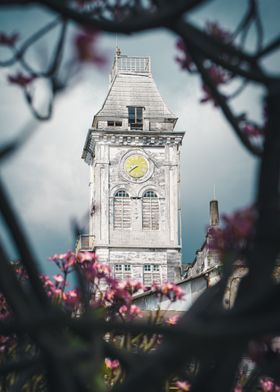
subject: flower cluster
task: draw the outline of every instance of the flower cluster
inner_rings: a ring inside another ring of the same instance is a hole
[[[107,311],[107,318],[119,316],[124,320],[143,316],[140,310],[136,305],[132,304],[132,299],[133,295],[142,290],[143,286],[140,282],[128,280],[126,281],[119,281],[113,278],[111,274],[111,270],[109,264],[98,262],[95,252],[83,252],[75,253],[70,251],[62,254],[56,254],[49,259],[57,265],[61,273],[53,276],[52,280],[46,276],[41,276],[48,295],[54,299],[62,301],[68,305],[73,305],[78,304],[80,299],[78,290],[65,291],[67,276],[74,270],[75,266],[81,269],[81,271],[86,281],[90,285],[91,297],[91,305],[95,308],[101,308]]]
[[[264,392],[280,392],[280,386],[274,382],[271,378],[261,378],[259,381],[259,385],[257,389],[257,391]],[[244,390],[243,386],[239,384],[235,387],[234,392],[243,392]]]
[[[77,61],[81,63],[89,63],[94,64],[98,66],[104,66],[107,62],[107,58],[103,54],[99,53],[97,46],[98,39],[99,35],[99,31],[91,29],[87,29],[80,32],[75,36],[74,43],[76,54]]]
[[[17,74],[8,76],[8,81],[12,84],[14,84],[20,87],[25,88],[33,82],[35,78],[34,76],[26,75],[25,76],[22,72],[18,72]]]
[[[190,72],[194,72],[196,69],[195,65],[192,58],[188,52],[185,44],[183,40],[181,39],[179,39],[176,44],[176,46],[180,53],[175,59],[178,64],[180,65],[181,69],[185,70],[185,69]]]
[[[189,382],[183,381],[177,381],[175,384],[175,385],[179,391],[186,392],[190,391],[191,386]]]
[[[179,316],[175,315],[170,317],[166,320],[166,323],[169,325],[176,325],[179,319]]]
[[[218,250],[222,252],[235,252],[241,255],[243,254],[246,248],[254,233],[254,229],[256,218],[256,210],[252,207],[247,208],[243,209],[237,211],[231,215],[222,215],[222,221],[223,223],[221,228],[208,227],[208,235],[210,236],[209,247],[215,250]]]
[[[264,136],[265,130],[265,128],[260,126],[255,123],[248,121],[246,121],[241,124],[241,128],[244,133],[249,137],[256,138]]]
[[[207,21],[206,23],[206,27],[205,29],[208,34],[219,41],[224,43],[225,44],[231,44],[232,42],[232,37],[233,39],[232,33],[225,29],[220,26],[217,22]]]
[[[133,303],[133,295],[143,291],[143,285],[139,282],[130,280],[124,281],[118,281],[111,276],[111,270],[107,264],[99,262],[94,252],[86,252],[76,253],[70,252],[55,255],[49,258],[58,266],[59,272],[51,277],[42,274],[41,280],[46,291],[51,300],[73,316],[77,315],[81,316],[83,309],[78,289],[68,289],[67,277],[78,267],[85,276],[85,282],[89,283],[90,295],[89,305],[103,311],[99,313],[107,322],[115,318],[124,322],[133,320],[143,316],[139,307]],[[224,245],[228,246],[237,239],[250,235],[253,218],[253,209],[239,211],[232,216],[223,217],[224,227],[221,231],[221,236]],[[155,349],[161,342],[161,336],[147,336],[130,334],[124,335],[112,331],[106,335],[106,339],[111,340],[114,344],[123,349],[128,347],[136,352],[143,350],[147,351]],[[111,387],[124,379],[125,374],[118,359],[105,357],[102,369],[105,384]],[[167,282],[161,285],[153,284],[151,290],[159,296],[160,300],[167,299],[172,302],[182,299],[184,294],[179,285]],[[0,336],[0,355],[4,358],[9,353],[13,353],[17,346],[16,336]],[[280,387],[270,378],[262,377],[259,382],[258,391],[265,392],[280,392]],[[188,381],[175,378],[169,382],[169,391],[187,392],[191,390],[191,386]],[[0,293],[0,321],[7,319],[11,314],[4,296]],[[28,280],[28,276],[18,262],[13,262],[12,265],[20,281]],[[247,380],[239,377],[237,385],[233,392],[242,392]],[[148,318],[147,322],[158,323],[164,322],[163,318],[156,312],[156,318]],[[165,321],[171,327],[177,323],[178,318],[176,314]],[[254,351],[260,352],[259,345]],[[251,348],[249,357],[253,357]],[[256,354],[253,359],[257,363]]]
[[[19,38],[19,34],[17,33],[9,34],[3,33],[5,32],[0,32],[0,45],[13,48],[18,40]]]
[[[119,310],[120,315],[121,315],[126,318],[131,319],[135,318],[136,317],[142,317],[143,314],[138,306],[134,304],[129,304],[131,305],[122,305]]]
[[[162,297],[166,297],[172,302],[174,302],[183,298],[184,294],[183,290],[177,285],[173,283],[167,282],[161,285],[155,284],[152,285],[152,290],[158,294],[158,296]]]
[[[10,314],[10,309],[9,311],[8,305],[4,296],[0,292],[0,321],[4,320],[8,318]]]
[[[212,81],[216,87],[228,83],[232,79],[232,75],[227,71],[221,67],[209,61],[205,61],[204,65],[207,72]],[[183,40],[179,39],[176,44],[176,46],[180,53],[175,59],[182,69],[185,69],[191,73],[196,72],[196,67],[190,54],[189,53]],[[211,36],[217,40],[222,42],[226,44],[232,44],[232,34],[228,31],[220,27],[218,23],[214,22],[206,22],[206,33]],[[211,93],[207,85],[203,84],[202,87],[204,95],[200,100],[201,103],[205,103],[211,101],[212,101],[216,107],[217,103]]]
[[[275,384],[273,380],[269,378],[265,378],[260,380],[260,386],[262,391],[265,392],[280,392],[280,386],[276,384]]]
[[[133,294],[135,294],[143,289],[141,282],[126,280],[128,281],[119,281],[111,277],[106,279],[107,287],[103,295],[105,308],[106,308],[111,316],[119,315],[122,320],[131,320],[137,317],[142,317],[142,313],[139,307],[132,303],[133,299]]]
[[[113,370],[119,368],[120,364],[118,360],[116,359],[105,358],[105,366],[109,369]]]
[[[208,70],[208,74],[212,81],[215,85],[216,87],[220,85],[225,84],[230,80],[231,80],[231,75],[226,71],[222,68],[218,66],[213,64],[213,65],[209,66]],[[203,84],[202,88],[204,93],[204,95],[200,100],[201,103],[205,103],[211,100],[214,104],[214,106],[217,106],[217,103],[215,99],[212,95],[212,94],[207,85]]]
[[[79,295],[77,289],[66,291],[67,283],[65,278],[62,275],[58,274],[53,276],[53,279],[51,279],[46,275],[41,275],[41,280],[46,291],[49,297],[53,300],[57,302],[62,302],[66,305],[70,305],[71,307],[77,304],[79,299]]]
[[[67,271],[76,264],[78,260],[77,256],[74,252],[68,251],[68,252],[52,255],[54,256],[49,257],[49,260],[55,263],[56,265],[60,270],[60,271],[65,272]]]

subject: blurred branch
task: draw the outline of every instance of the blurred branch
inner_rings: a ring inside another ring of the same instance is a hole
[[[102,19],[95,19],[90,12],[89,16],[86,12],[80,12],[80,11],[70,7],[66,4],[52,0],[10,0],[0,0],[0,6],[32,4],[33,3],[42,5],[58,13],[63,17],[71,20],[85,27],[93,27],[97,29],[109,32],[116,32],[128,34],[139,31],[160,27],[171,22],[182,14],[204,4],[210,0],[179,0],[167,4],[156,12],[151,15],[151,13],[142,9],[138,14],[139,18],[131,20],[130,18],[124,21],[118,21]]]

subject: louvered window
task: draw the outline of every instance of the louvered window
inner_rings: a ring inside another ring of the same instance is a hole
[[[146,230],[158,230],[159,228],[159,202],[157,194],[153,191],[146,191],[142,199],[142,221],[143,229]]]
[[[151,287],[153,283],[161,284],[162,283],[161,278],[160,267],[159,265],[151,264],[145,264],[144,267],[143,279],[143,283],[145,287]]]
[[[114,267],[114,277],[119,280],[121,281],[124,280],[131,279],[132,275],[132,269],[130,264],[115,264]]]
[[[130,229],[131,227],[131,201],[127,192],[123,190],[120,190],[115,194],[114,199],[114,229],[119,229],[121,230],[126,229]]]

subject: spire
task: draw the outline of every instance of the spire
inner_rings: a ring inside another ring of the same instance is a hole
[[[213,198],[210,202],[210,226],[217,226],[219,223],[219,216],[218,201],[216,200],[215,189],[215,184],[214,186],[214,193]]]

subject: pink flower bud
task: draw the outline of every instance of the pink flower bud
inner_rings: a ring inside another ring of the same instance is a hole
[[[112,370],[117,369],[120,365],[118,360],[117,359],[113,360],[109,358],[105,358],[105,365],[107,368]]]
[[[186,392],[190,391],[190,384],[188,382],[184,381],[177,381],[175,384],[177,388],[181,391]]]

